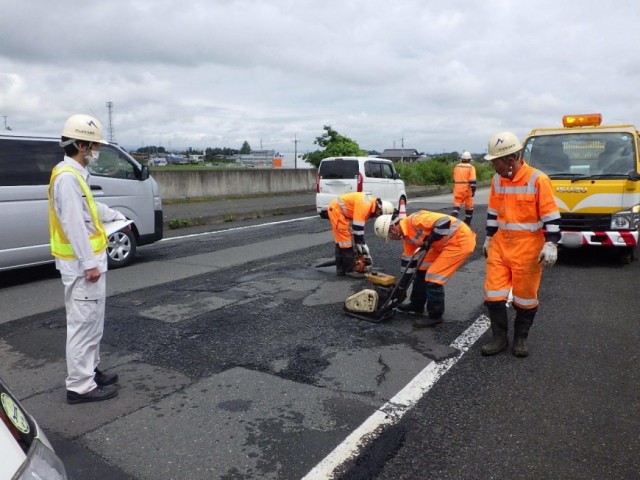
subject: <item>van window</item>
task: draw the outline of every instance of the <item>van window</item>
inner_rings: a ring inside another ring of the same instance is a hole
[[[371,178],[382,178],[381,164],[378,162],[367,161],[365,164],[365,176]]]
[[[56,142],[46,141],[26,140],[18,142],[14,140],[0,140],[0,186],[49,185],[52,168],[64,159],[64,151]],[[134,165],[128,161],[124,155],[112,146],[101,145],[99,159],[87,167],[91,175],[125,179],[137,179]]]
[[[391,164],[386,163],[382,163],[381,165],[382,169],[382,177],[386,179],[392,179],[394,178],[394,174],[393,169]]]
[[[101,145],[99,158],[88,166],[87,168],[92,175],[115,178],[126,179],[137,179],[134,165],[130,163],[122,153],[113,147],[106,145]]]
[[[52,168],[63,158],[63,150],[56,143],[31,140],[16,141],[12,140],[0,140],[0,186],[45,185],[49,183]]]
[[[357,177],[359,168],[359,164],[357,160],[334,160],[332,161],[322,161],[320,165],[319,172],[320,177],[324,179],[353,179]]]

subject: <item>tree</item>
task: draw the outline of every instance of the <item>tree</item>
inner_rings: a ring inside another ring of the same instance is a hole
[[[246,141],[245,140],[239,152],[241,154],[250,154],[251,152],[251,148],[248,142]]]
[[[343,156],[366,156],[367,152],[362,150],[359,146],[357,142],[345,136],[341,135],[336,131],[331,128],[331,126],[325,125],[323,128],[325,132],[313,142],[324,149],[313,152],[305,153],[303,159],[318,168],[321,160],[328,157]]]

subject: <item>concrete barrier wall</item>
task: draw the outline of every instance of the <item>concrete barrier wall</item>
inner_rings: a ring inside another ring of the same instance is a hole
[[[300,192],[311,192],[316,190],[316,169],[237,169],[166,171],[152,169],[152,175],[159,185],[162,198],[167,200],[195,198],[207,198]]]

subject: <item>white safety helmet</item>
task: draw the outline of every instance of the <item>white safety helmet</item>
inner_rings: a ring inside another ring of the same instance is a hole
[[[69,144],[76,140],[81,140],[93,143],[109,144],[104,138],[102,132],[102,126],[100,122],[92,116],[81,114],[77,114],[68,118],[60,135],[74,141],[66,141],[61,147]]]
[[[374,226],[374,231],[377,236],[386,239],[388,239],[389,229],[393,222],[393,215],[389,214],[383,214],[378,217],[375,221]]]
[[[382,201],[381,204],[381,210],[383,215],[390,215],[394,213],[394,208],[392,203],[388,201]]]
[[[464,151],[462,155],[460,157],[461,160],[466,160],[470,161],[473,158],[470,152],[466,151]]]
[[[523,147],[516,135],[510,132],[501,132],[493,135],[488,142],[488,154],[483,158],[486,160],[492,160],[496,158],[502,157],[519,152]]]

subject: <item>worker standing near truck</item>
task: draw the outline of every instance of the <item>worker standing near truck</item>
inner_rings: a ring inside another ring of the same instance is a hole
[[[464,204],[465,210],[465,217],[464,222],[470,226],[473,215],[474,205],[473,199],[476,189],[476,172],[475,167],[471,164],[472,156],[470,152],[464,151],[460,158],[460,162],[453,168],[453,198],[454,196],[452,216],[459,218],[460,209]]]
[[[482,354],[488,356],[498,354],[508,347],[508,317],[506,303],[511,288],[513,292],[513,306],[516,311],[512,352],[517,357],[526,357],[529,353],[525,342],[539,306],[537,295],[541,279],[543,266],[552,266],[557,258],[557,244],[560,239],[560,213],[554,198],[550,179],[543,173],[527,165],[521,158],[522,145],[514,133],[508,132],[494,134],[489,140],[488,153],[484,158],[490,161],[496,172],[492,180],[487,210],[486,238],[483,247],[483,254],[487,258],[484,300],[489,312],[493,339],[481,347]]]
[[[375,220],[374,231],[381,238],[405,241],[401,261],[401,275],[410,274],[417,269],[409,301],[398,305],[397,309],[406,312],[413,312],[417,315],[412,325],[417,328],[442,326],[445,307],[445,297],[444,286],[474,250],[476,243],[476,235],[465,223],[449,215],[423,210],[403,218],[390,215],[382,215]],[[414,253],[423,244],[429,250],[420,264],[414,259]],[[426,303],[427,316],[424,315]]]
[[[369,249],[365,241],[365,223],[369,218],[383,214],[391,214],[395,210],[390,202],[375,198],[362,192],[351,192],[339,196],[330,203],[327,212],[331,224],[335,245],[336,275],[341,276],[348,276],[354,278],[364,278],[364,273],[355,271],[355,253],[370,257]]]

